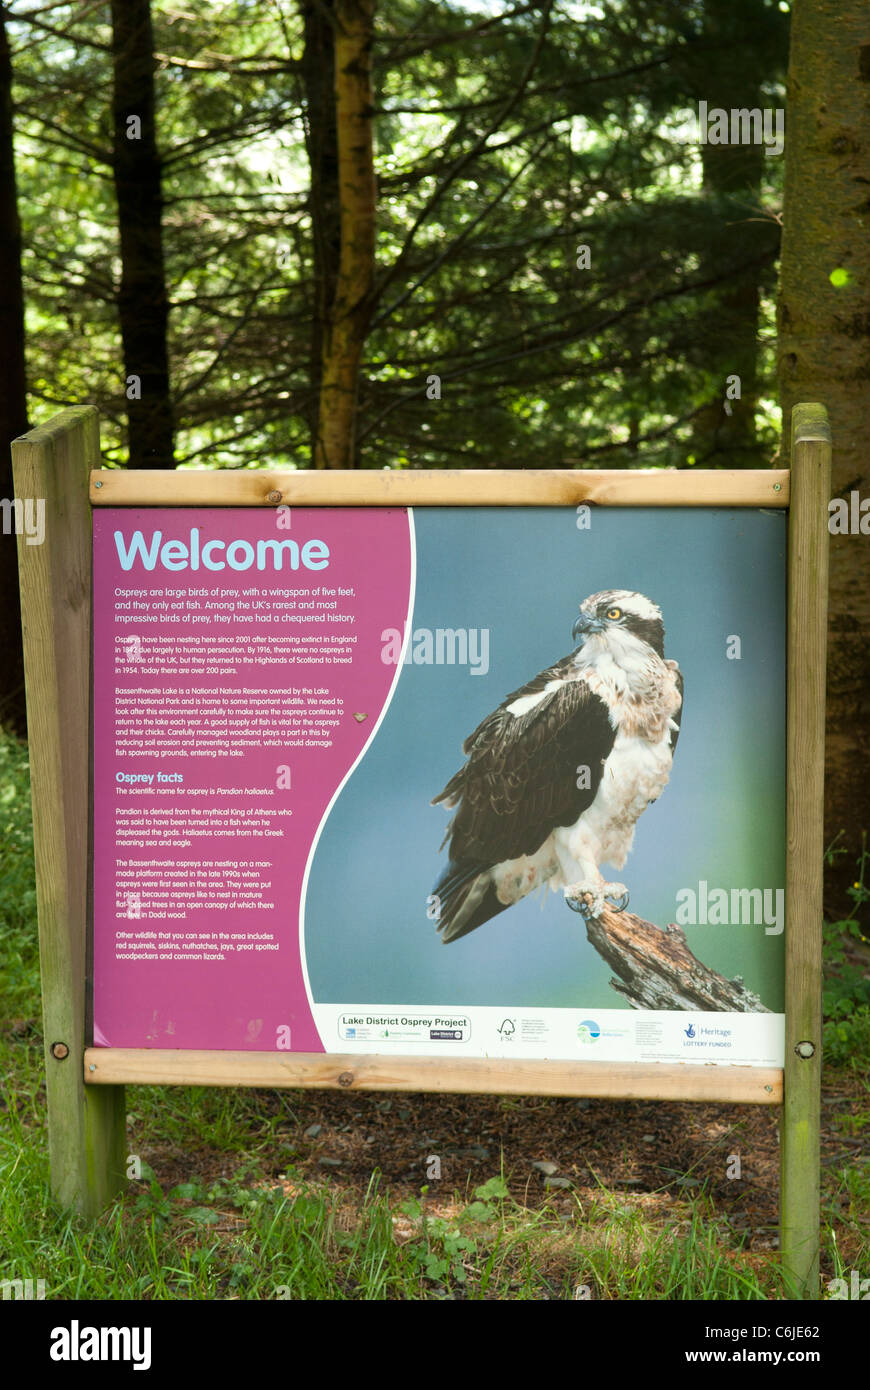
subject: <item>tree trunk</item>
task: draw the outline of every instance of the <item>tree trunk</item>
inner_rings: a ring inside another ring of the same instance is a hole
[[[355,441],[360,362],[371,316],[374,279],[375,219],[376,194],[373,155],[373,99],[371,69],[375,0],[335,0],[335,93],[340,213],[340,257],[334,298],[326,327],[323,346],[319,418],[315,463],[317,468],[351,468],[357,465]]]
[[[335,0],[302,0],[301,9],[304,22],[304,45],[302,73],[305,90],[305,139],[310,171],[309,205],[313,250],[314,301],[310,347],[311,404],[309,414],[313,462],[316,457],[324,346],[326,328],[335,298],[340,262],[341,238],[335,87]]]
[[[870,395],[870,15],[865,0],[803,0],[793,9],[788,89],[785,200],[779,312],[779,359],[783,439],[789,440],[792,406],[799,401],[821,401],[829,412],[833,442],[833,493],[841,497],[857,490],[863,500],[870,497],[867,433]],[[849,855],[834,878],[840,883],[853,879],[861,829],[870,826],[870,546],[868,535],[831,535],[827,714],[826,841],[845,828]]]
[[[114,79],[113,110],[114,125],[113,168],[118,207],[122,270],[119,306],[123,344],[125,385],[128,402],[129,468],[174,468],[172,415],[167,342],[169,306],[165,282],[162,237],[161,162],[156,143],[153,41],[149,0],[112,0],[112,44]]]
[[[715,393],[694,418],[692,439],[694,455],[698,466],[765,467],[769,461],[761,455],[756,436],[758,342],[761,284],[764,272],[762,258],[767,247],[772,262],[778,238],[774,223],[764,227],[760,219],[762,173],[766,156],[762,144],[715,144],[701,143],[704,194],[721,209],[722,230],[701,257],[700,278],[713,277],[729,264],[738,267],[716,294],[715,319],[705,347],[725,370]],[[752,16],[728,0],[705,0],[703,67],[696,77],[700,97],[708,101],[708,109],[758,109],[767,104],[761,92],[756,62],[750,58],[741,65],[738,56],[751,41]],[[736,376],[740,383],[740,399],[726,399],[726,378]]]
[[[748,990],[739,976],[730,981],[702,964],[688,949],[684,932],[675,923],[668,924],[663,930],[633,914],[605,908],[601,915],[587,921],[587,937],[595,949],[621,978],[611,980],[611,986],[638,1009],[715,1011],[769,1013],[756,994]]]
[[[26,391],[24,314],[21,268],[21,231],[19,223],[14,157],[12,102],[12,65],[5,24],[5,10],[0,7],[0,355],[4,367],[0,384],[0,497],[12,499],[14,491],[11,463],[10,441],[28,430]],[[14,534],[0,535],[0,647],[3,657],[0,685],[0,720],[22,737],[26,730],[26,720],[16,538]]]
[[[768,461],[760,455],[755,426],[758,399],[757,376],[758,337],[762,267],[757,261],[762,240],[758,233],[765,230],[747,219],[758,215],[763,149],[757,145],[720,146],[708,144],[702,146],[704,190],[729,209],[732,223],[729,229],[727,258],[746,267],[737,269],[717,296],[713,340],[715,353],[726,369],[718,391],[705,405],[693,424],[693,448],[699,466],[764,467]],[[701,279],[722,269],[723,244],[720,240],[713,255],[701,260]],[[761,104],[759,92],[717,105],[754,108]],[[729,376],[739,378],[740,398],[726,399],[726,380]]]

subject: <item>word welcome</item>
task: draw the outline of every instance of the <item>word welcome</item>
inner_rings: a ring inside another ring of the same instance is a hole
[[[189,543],[176,538],[164,540],[161,530],[153,531],[147,545],[142,530],[135,531],[128,545],[121,530],[113,533],[121,568],[129,572],[138,559],[147,571],[153,571],[158,561],[164,569],[172,571],[206,569],[219,572],[228,566],[235,571],[244,571],[254,567],[261,571],[268,568],[267,556],[271,556],[273,569],[278,572],[283,568],[285,556],[289,557],[289,568],[296,571],[301,565],[308,570],[322,570],[328,566],[330,552],[326,543],[318,539],[307,540],[301,547],[296,540],[259,539],[255,546],[242,538],[228,542],[212,539],[201,545],[199,527],[190,530]],[[224,552],[225,559],[215,558],[215,552]]]
[[[688,887],[677,891],[676,924],[681,925],[764,925],[766,934],[780,934],[784,927],[784,889],[730,889],[715,888],[708,890],[707,881],[699,881],[697,893]]]

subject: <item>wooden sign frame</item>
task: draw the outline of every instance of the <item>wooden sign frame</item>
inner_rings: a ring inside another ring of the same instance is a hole
[[[125,1130],[124,1083],[444,1091],[784,1104],[782,1135],[781,1253],[794,1296],[815,1298],[818,1286],[823,804],[828,527],[832,443],[823,406],[800,404],[793,411],[791,469],[708,471],[417,470],[357,472],[261,471],[127,471],[101,469],[97,410],[86,406],[65,411],[12,445],[16,496],[46,500],[46,543],[37,547],[18,537],[32,783],[52,1191],[59,1202],[95,1216],[124,1184]],[[743,1066],[402,1057],[90,1047],[87,1035],[90,780],[91,506],[575,506],[584,502],[609,507],[655,506],[788,508],[786,1000],[785,1070]]]

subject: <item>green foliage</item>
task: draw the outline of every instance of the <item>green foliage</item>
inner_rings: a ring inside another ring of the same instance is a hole
[[[468,1229],[474,1225],[486,1225],[498,1221],[502,1214],[502,1204],[509,1196],[509,1190],[503,1177],[494,1177],[474,1190],[474,1200],[453,1220],[429,1214],[425,1200],[430,1188],[423,1186],[420,1199],[408,1199],[401,1204],[400,1210],[421,1228],[422,1241],[409,1244],[407,1251],[417,1263],[426,1279],[449,1289],[454,1283],[465,1285],[468,1279],[468,1268],[479,1254],[479,1241]]]
[[[829,1063],[866,1068],[870,1060],[870,953],[867,949],[868,943],[866,907],[870,900],[870,889],[866,881],[870,856],[864,831],[855,879],[846,891],[854,906],[848,917],[823,924],[823,947],[826,970],[823,994],[824,1026],[824,1056]],[[830,866],[842,851],[836,847],[836,840],[826,853],[826,861]]]
[[[39,1010],[39,974],[38,939],[36,927],[36,897],[29,776],[28,746],[0,726],[0,843],[2,850],[0,861],[0,981],[5,998],[6,1017],[37,1015]]]
[[[690,104],[702,98],[781,104],[788,20],[769,0],[741,0],[710,17],[709,6],[666,0],[620,0],[605,7],[486,6],[387,0],[378,7],[374,71],[377,184],[376,301],[364,357],[358,433],[364,467],[763,464],[776,442],[765,400],[773,394],[773,303],[782,161],[771,159],[720,180],[681,134]],[[298,6],[264,6],[257,0],[190,0],[181,11],[167,0],[153,0],[159,145],[163,160],[164,256],[171,304],[170,348],[180,461],[195,467],[309,466],[315,251],[306,132],[304,28]],[[59,404],[93,400],[104,413],[106,458],[122,463],[125,404],[116,304],[120,273],[112,182],[108,11],[75,11],[45,27],[24,8],[9,15],[18,115],[17,165],[24,230],[30,378],[37,422]],[[725,377],[736,370],[747,377],[739,438],[722,409]],[[591,269],[577,269],[577,245],[591,246]],[[442,378],[441,401],[426,398],[430,374]]]
[[[585,1271],[587,1285],[591,1283],[594,1296],[620,1300],[663,1299],[685,1301],[708,1300],[753,1300],[783,1297],[782,1277],[774,1267],[760,1275],[751,1260],[741,1260],[741,1237],[730,1231],[726,1217],[718,1216],[709,1200],[702,1195],[694,1200],[684,1222],[667,1223],[663,1228],[650,1228],[640,1212],[610,1198],[611,1213],[604,1239],[588,1253]]]

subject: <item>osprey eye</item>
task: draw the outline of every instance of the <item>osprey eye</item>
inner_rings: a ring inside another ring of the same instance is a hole
[[[615,606],[608,609],[605,615],[608,620],[615,621],[619,620],[623,615],[623,611],[618,607]]]

